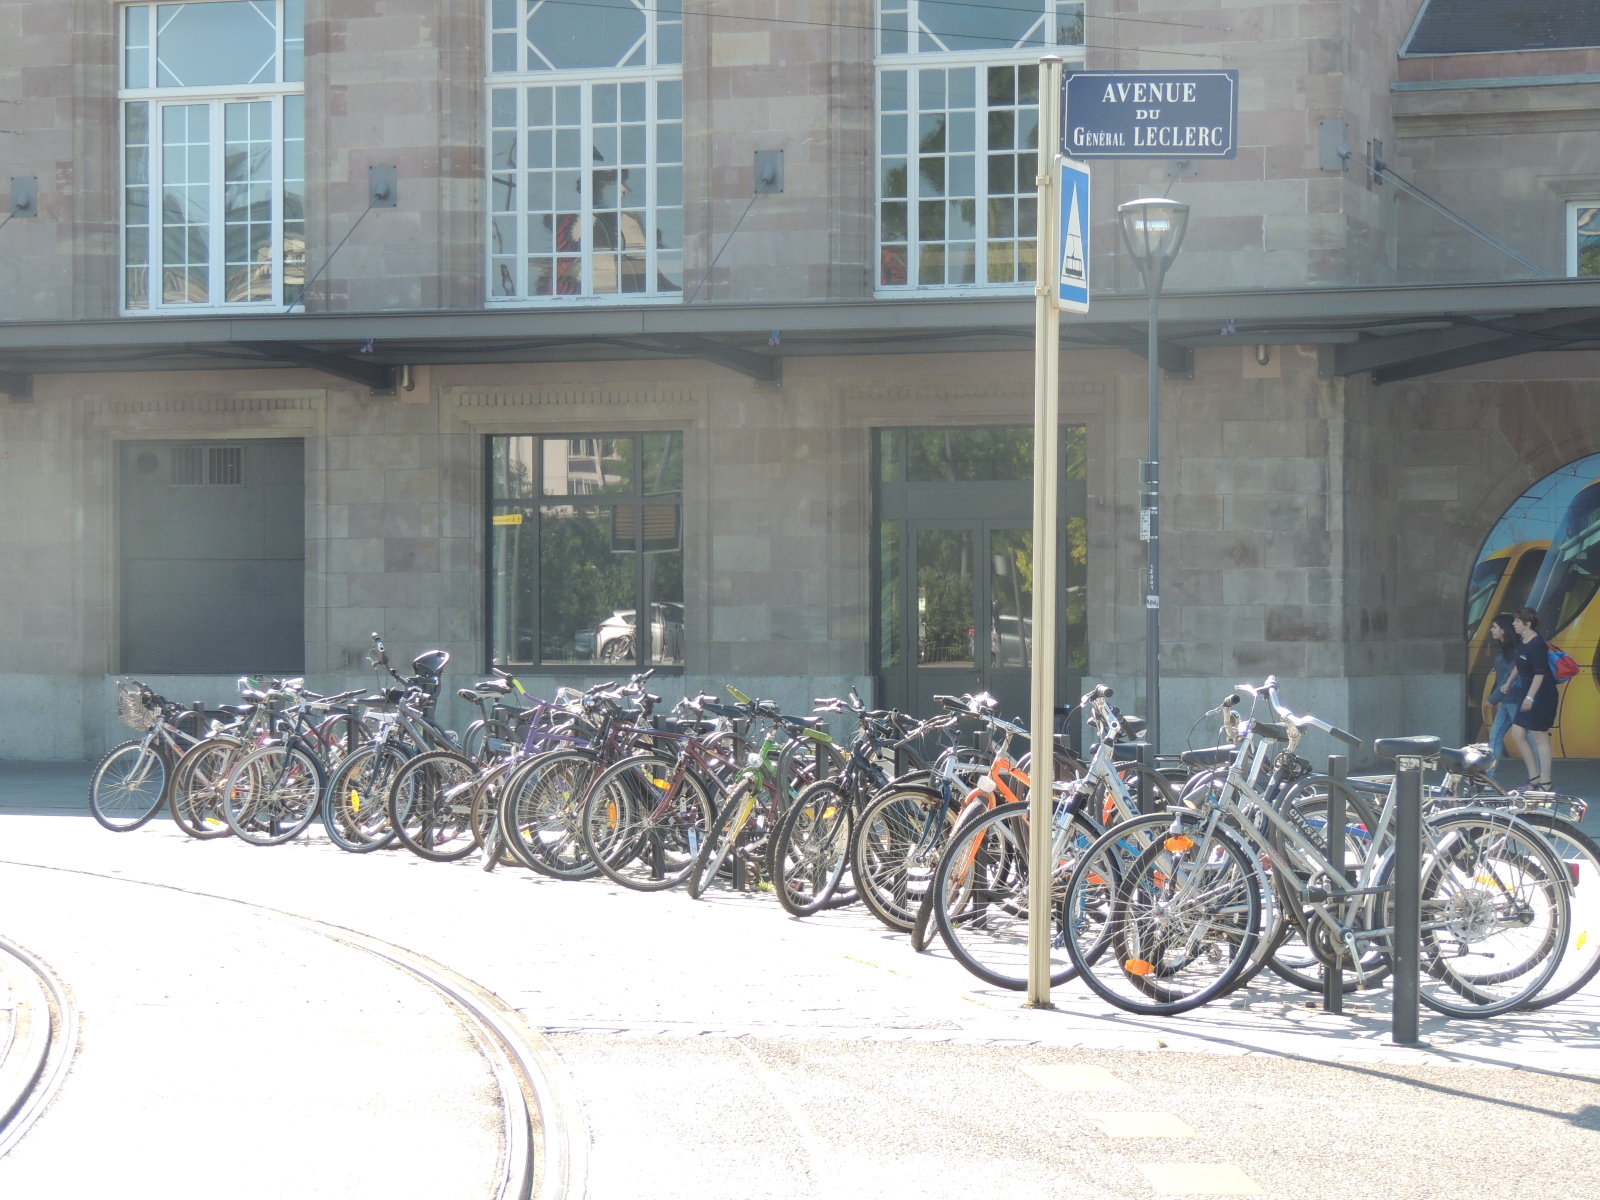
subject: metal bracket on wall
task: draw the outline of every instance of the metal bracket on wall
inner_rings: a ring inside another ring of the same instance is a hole
[[[673,350],[712,362],[728,369],[747,376],[763,386],[780,386],[782,381],[782,359],[759,354],[742,348],[724,345],[707,338],[690,335],[672,337],[667,343]]]
[[[10,179],[11,201],[10,216],[14,218],[33,218],[38,216],[38,184],[37,177],[14,177]]]
[[[367,361],[351,356],[334,353],[288,342],[238,342],[234,344],[271,359],[292,363],[342,379],[367,385],[373,395],[396,395],[400,367]]]

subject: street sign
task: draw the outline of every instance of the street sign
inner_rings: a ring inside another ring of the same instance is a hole
[[[1234,158],[1237,152],[1238,73],[1235,69],[1192,72],[1076,72],[1066,77],[1062,152],[1073,158]]]
[[[1059,160],[1060,180],[1061,259],[1058,276],[1058,308],[1066,313],[1086,314],[1089,310],[1089,195],[1089,165],[1069,159]]]

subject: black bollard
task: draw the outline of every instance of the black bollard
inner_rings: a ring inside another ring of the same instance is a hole
[[[1420,900],[1421,838],[1421,770],[1416,760],[1397,760],[1396,793],[1397,801],[1393,904],[1393,978],[1392,1041],[1398,1044],[1416,1044],[1419,1039]]]
[[[1326,815],[1326,852],[1329,863],[1334,869],[1336,875],[1330,882],[1330,889],[1349,885],[1345,873],[1346,807],[1344,793],[1341,787],[1330,787]],[[1341,1013],[1343,994],[1343,947],[1334,942],[1333,950],[1336,964],[1324,966],[1324,1012]],[[1328,761],[1328,775],[1333,779],[1341,781],[1347,777],[1347,761],[1344,756],[1330,755]]]

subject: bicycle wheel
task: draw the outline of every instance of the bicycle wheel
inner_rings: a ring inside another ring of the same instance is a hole
[[[1427,819],[1424,835],[1432,846],[1425,850],[1421,884],[1420,1001],[1447,1016],[1471,1018],[1493,1016],[1532,1001],[1553,977],[1567,944],[1570,921],[1569,880],[1566,866],[1535,828],[1508,814],[1476,810],[1458,810]]]
[[[269,846],[287,842],[303,831],[317,814],[324,780],[318,761],[298,748],[277,745],[260,747],[235,762],[221,789],[223,814],[234,835],[254,846]]]
[[[171,770],[165,754],[154,745],[146,751],[142,739],[125,742],[111,749],[99,762],[92,773],[88,791],[88,800],[91,813],[99,824],[112,832],[128,832],[140,827],[152,818],[165,800]]]
[[[331,775],[322,800],[323,821],[330,840],[342,849],[354,853],[367,853],[391,844],[396,835],[388,817],[387,796],[394,777],[410,756],[406,749],[392,744],[366,746],[350,754]]]
[[[512,856],[500,831],[499,820],[501,789],[516,764],[508,760],[493,764],[480,774],[473,791],[470,815],[475,842],[485,851],[483,870],[492,872],[496,867],[516,865],[516,859]]]
[[[631,757],[613,765],[596,778],[585,799],[582,824],[587,850],[603,875],[620,885],[639,891],[661,891],[677,886],[687,877],[715,819],[717,811],[699,777],[685,769],[680,776],[677,762],[647,754]]]
[[[581,805],[599,767],[593,755],[580,751],[564,750],[538,756],[519,768],[503,787],[500,820],[502,835],[517,861],[532,870],[553,878],[572,880],[590,878],[600,872],[584,845],[581,827]]]
[[[174,773],[170,797],[170,810],[174,821],[183,832],[196,839],[208,840],[231,835],[222,800],[222,787],[246,747],[240,739],[220,734],[197,743],[180,760]]]
[[[1540,832],[1551,848],[1567,867],[1571,885],[1569,935],[1559,966],[1538,994],[1520,1006],[1524,1010],[1541,1009],[1569,998],[1590,982],[1600,971],[1600,846],[1571,821],[1543,812],[1522,812],[1519,817]]]
[[[479,720],[471,723],[462,736],[463,753],[471,759],[482,762],[501,759],[510,754],[516,731],[509,725],[501,720]]]
[[[912,928],[919,907],[932,882],[933,876],[957,815],[934,787],[898,787],[871,800],[857,821],[849,853],[854,882],[864,904],[889,929],[904,933]]]
[[[1144,817],[1110,830],[1081,857],[1064,899],[1072,935],[1067,942],[1068,956],[1092,991],[1117,1008],[1145,1015],[1170,1015],[1192,1009],[1224,993],[1248,963],[1261,932],[1261,882],[1249,853],[1225,827],[1204,828],[1198,821],[1171,813],[1164,828],[1159,817]],[[1135,858],[1128,855],[1148,840]]]
[[[780,809],[786,812],[805,788],[818,781],[837,778],[845,766],[844,757],[833,743],[820,741],[803,735],[789,739],[781,751],[774,770],[779,784]]]
[[[1025,990],[1029,976],[1029,805],[1022,803],[1001,805],[964,824],[950,840],[932,880],[934,921],[946,946],[965,969],[987,983],[1012,990]],[[1066,885],[1082,853],[1095,842],[1100,830],[1078,813],[1058,815],[1051,833],[1055,848],[1050,911],[1050,981],[1053,986],[1065,983],[1075,975],[1066,947]]]
[[[775,831],[769,851],[769,873],[781,904],[790,914],[804,918],[830,906],[849,863],[852,831],[851,806],[845,792],[830,778],[809,784],[796,798]]]
[[[477,777],[477,768],[469,758],[451,751],[430,751],[413,757],[396,773],[387,798],[388,818],[400,842],[418,856],[433,861],[456,861],[469,855],[477,846],[470,819],[472,796]]]
[[[742,848],[741,843],[746,842],[755,823],[752,819],[759,804],[757,785],[746,779],[728,794],[704,842],[694,860],[687,877],[687,889],[691,898],[699,899],[722,869],[723,865]]]

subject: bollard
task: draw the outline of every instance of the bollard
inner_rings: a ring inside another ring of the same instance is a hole
[[[1138,808],[1141,815],[1149,814],[1155,811],[1153,791],[1148,782],[1148,772],[1155,770],[1155,748],[1151,742],[1140,743],[1139,760],[1148,770],[1141,773],[1139,781]]]
[[[1396,845],[1393,872],[1393,970],[1394,976],[1391,1041],[1400,1044],[1414,1044],[1419,1041],[1418,1020],[1420,954],[1421,793],[1421,769],[1417,759],[1397,759],[1396,764]]]
[[[1349,886],[1345,871],[1346,805],[1342,788],[1330,786],[1326,816],[1326,855],[1335,872],[1335,878],[1330,881],[1330,888]],[[1335,942],[1333,949],[1335,963],[1324,966],[1324,1012],[1341,1013],[1343,994],[1343,948]],[[1332,779],[1342,781],[1347,777],[1347,761],[1344,756],[1330,755],[1328,761],[1328,774]]]

